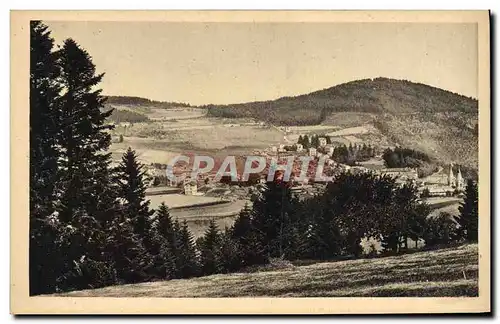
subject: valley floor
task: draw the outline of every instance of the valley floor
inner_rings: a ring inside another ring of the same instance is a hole
[[[432,251],[420,252],[397,256],[332,262],[322,262],[304,266],[290,266],[280,270],[249,273],[222,274],[190,279],[184,279],[108,287],[99,289],[79,291],[61,294],[58,296],[81,297],[248,297],[256,296],[266,297],[319,297],[342,296],[347,297],[406,296],[433,297],[456,296],[478,296],[478,248],[476,244]]]

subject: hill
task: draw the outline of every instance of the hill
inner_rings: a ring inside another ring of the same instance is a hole
[[[478,102],[474,99],[423,84],[385,78],[378,78],[353,81],[307,94],[291,97],[284,97],[276,100],[227,105],[206,105],[209,116],[232,118],[249,117],[280,125],[327,125],[349,127],[364,125],[373,125],[383,138],[375,139],[391,145],[401,145],[422,151],[436,158],[443,163],[459,163],[471,168],[477,169],[478,133]]]
[[[106,96],[106,103],[110,105],[132,105],[147,106],[161,108],[168,108],[187,107],[191,107],[190,105],[185,103],[169,102],[156,101],[145,98],[132,96]]]
[[[477,245],[466,245],[459,247],[390,257],[319,263],[302,266],[291,266],[278,270],[218,275],[189,279],[183,279],[117,286],[59,294],[59,296],[79,297],[246,297],[259,296],[290,297],[371,296],[390,296],[399,297],[406,296],[433,297],[456,296],[478,296],[478,252]]]
[[[318,124],[324,121],[329,114],[337,112],[362,112],[378,114],[401,114],[424,113],[428,114],[450,112],[477,113],[477,101],[473,99],[444,90],[418,83],[414,83],[409,81],[384,78],[376,78],[353,81],[307,94],[291,97],[283,97],[276,100],[227,105],[208,105],[210,115],[222,117],[251,117],[282,125],[305,125]]]

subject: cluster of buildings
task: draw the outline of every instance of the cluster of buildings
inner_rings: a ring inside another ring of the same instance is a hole
[[[299,191],[318,185],[318,180],[313,185],[309,179],[314,179],[319,160],[324,157],[323,174],[327,176],[333,176],[338,173],[345,171],[356,173],[372,172],[376,174],[394,177],[399,184],[403,184],[409,181],[416,184],[421,194],[425,191],[428,196],[448,196],[464,190],[465,184],[460,168],[455,175],[452,164],[445,172],[442,168],[437,172],[425,178],[420,178],[416,168],[380,168],[376,169],[361,165],[351,166],[339,163],[331,158],[334,151],[334,145],[328,144],[326,138],[321,137],[317,139],[319,143],[318,148],[312,147],[305,150],[302,144],[286,145],[282,144],[263,150],[254,150],[251,154],[264,157],[268,161],[275,159],[281,160],[291,156],[297,157],[304,156],[314,157],[308,168],[306,177],[298,178],[303,169],[299,159],[296,159],[292,169],[292,179],[295,189]],[[153,166],[149,166],[145,169],[149,179],[157,177],[162,177],[167,181],[166,186],[179,187],[185,195],[200,195],[199,186],[213,181],[214,173],[201,175],[196,179],[187,178],[181,181],[172,181],[166,177],[166,170]],[[174,170],[175,175],[183,174],[188,175],[193,171],[187,165]],[[260,173],[259,183],[266,183],[270,164]],[[244,164],[244,157],[237,157],[243,160],[237,159],[238,172],[240,176]]]

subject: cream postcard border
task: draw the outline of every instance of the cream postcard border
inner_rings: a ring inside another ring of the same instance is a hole
[[[11,218],[10,225],[11,259],[11,313],[18,314],[291,314],[440,313],[485,312],[490,311],[490,132],[490,58],[489,11],[483,11],[11,11]],[[479,297],[472,298],[332,298],[138,298],[30,297],[28,291],[29,199],[29,20],[86,21],[145,21],[210,22],[328,22],[445,23],[478,23],[478,89],[479,111],[479,258]]]

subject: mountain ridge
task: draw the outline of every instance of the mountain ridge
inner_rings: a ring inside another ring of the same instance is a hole
[[[286,96],[274,100],[258,101],[237,104],[217,105],[209,105],[201,106],[208,109],[209,115],[216,117],[251,117],[280,125],[310,125],[319,124],[325,120],[328,114],[340,112],[395,113],[434,113],[452,111],[468,113],[477,113],[477,100],[460,94],[423,84],[409,81],[378,77],[380,78],[356,80],[304,94],[295,96]]]

